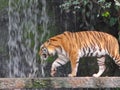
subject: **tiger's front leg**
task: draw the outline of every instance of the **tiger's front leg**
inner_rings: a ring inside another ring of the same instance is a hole
[[[55,76],[55,75],[57,71],[57,67],[61,66],[67,63],[68,61],[66,58],[62,59],[61,58],[57,58],[53,63],[51,69],[51,76]]]
[[[78,67],[79,61],[80,60],[76,58],[78,57],[73,58],[75,57],[71,57],[71,70],[72,70],[70,74],[67,76],[71,77],[75,77],[77,74]]]

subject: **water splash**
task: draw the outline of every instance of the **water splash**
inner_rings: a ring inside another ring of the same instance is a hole
[[[37,30],[37,6],[38,0],[9,0],[9,14],[8,12],[9,18],[9,39],[8,43],[9,49],[9,73],[8,77],[34,77],[37,75],[35,74],[38,69],[38,67],[36,65],[36,61],[37,47],[38,43],[37,41],[38,37]]]

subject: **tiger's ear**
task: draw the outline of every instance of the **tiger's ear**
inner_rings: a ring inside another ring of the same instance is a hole
[[[43,43],[40,47],[40,49],[44,47]]]
[[[50,39],[47,40],[47,45],[51,44],[50,43]]]

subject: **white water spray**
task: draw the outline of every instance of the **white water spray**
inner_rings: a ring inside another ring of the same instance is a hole
[[[36,0],[9,0],[9,14],[8,12],[9,18],[9,39],[8,43],[9,49],[9,73],[8,77],[36,77],[36,74],[35,74],[38,69],[36,65],[36,61],[37,47],[38,43],[37,40],[38,36],[37,31],[37,5],[38,1]]]

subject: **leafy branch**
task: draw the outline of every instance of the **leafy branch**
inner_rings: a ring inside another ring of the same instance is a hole
[[[104,22],[110,25],[111,26],[115,25],[115,24],[118,20],[120,18],[120,14],[119,16],[118,13],[115,15],[111,14],[113,13],[111,9],[113,9],[113,7],[116,11],[117,13],[120,9],[120,4],[117,0],[113,0],[111,3],[111,1],[103,0],[64,0],[63,4],[60,5],[60,8],[66,13],[74,13],[72,14],[79,16],[79,18],[81,14],[82,20],[82,21],[85,25],[85,26],[89,27],[87,26],[92,26],[92,28],[92,30],[94,26],[93,26],[94,25],[90,23],[95,21],[92,20],[96,20],[94,19],[98,18],[102,17]],[[75,14],[77,13],[81,13],[80,15]]]

